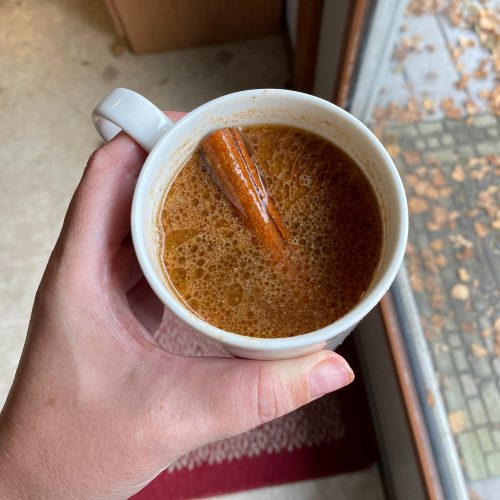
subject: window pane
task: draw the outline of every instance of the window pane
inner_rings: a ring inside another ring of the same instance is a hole
[[[411,292],[411,301],[398,298],[401,305],[416,304],[414,336],[421,332],[428,359],[420,352],[416,354],[424,374],[424,385],[437,384],[438,392],[425,397],[428,387],[419,387],[442,452],[447,454],[445,472],[451,476],[456,465],[469,489],[482,498],[497,498],[500,490],[500,228],[500,6],[499,2],[423,1],[412,0],[402,7],[402,15],[397,15],[398,2],[381,1],[377,4],[364,54],[379,54],[379,66],[385,69],[379,77],[368,57],[363,58],[352,108],[372,128],[391,154],[404,181],[410,210],[410,235],[405,261],[408,283],[400,275],[394,289],[402,294]],[[380,13],[384,5],[393,7],[390,14],[398,21],[393,34],[380,30]],[[432,406],[442,404],[442,422]],[[451,433],[450,448],[445,444],[446,432]],[[375,75],[369,86],[366,76]],[[405,314],[411,315],[411,308],[405,307]],[[418,339],[410,338],[414,348]]]

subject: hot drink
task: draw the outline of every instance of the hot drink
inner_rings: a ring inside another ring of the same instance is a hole
[[[262,218],[269,226],[254,224],[256,216],[245,212],[224,181],[214,175],[207,147],[200,146],[181,169],[166,193],[160,215],[159,228],[161,245],[159,250],[165,278],[183,303],[197,315],[209,323],[227,331],[255,337],[289,337],[313,331],[332,323],[354,307],[369,287],[379,264],[383,239],[382,217],[375,193],[368,180],[352,158],[329,141],[304,130],[282,125],[243,126],[239,131],[258,173],[250,173],[249,181],[257,194],[257,205],[266,208]]]

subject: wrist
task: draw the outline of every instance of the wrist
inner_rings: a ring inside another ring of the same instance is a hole
[[[2,499],[44,498],[41,489],[36,483],[34,474],[39,474],[35,467],[30,466],[29,459],[29,453],[31,446],[27,443],[23,442],[22,435],[16,432],[13,425],[5,411],[0,414],[0,490]]]
[[[28,496],[23,483],[21,470],[18,466],[15,459],[6,449],[4,432],[0,431],[0,491],[3,499],[18,499],[25,498]]]
[[[26,427],[18,428],[18,425],[5,425],[5,419],[1,421],[4,415],[0,414],[0,500],[45,499],[89,498],[92,496],[82,484],[72,484],[72,476],[69,472],[72,468],[57,461],[53,463],[52,459],[57,455],[57,449],[52,448],[50,455],[46,452],[48,448],[43,447],[44,440],[39,438],[34,439],[26,432]]]

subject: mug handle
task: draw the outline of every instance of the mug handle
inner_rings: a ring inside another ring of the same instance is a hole
[[[92,120],[103,141],[108,142],[122,130],[124,131],[145,149],[149,153],[161,137],[170,129],[173,124],[164,114],[161,110],[144,97],[136,92],[123,88],[116,88],[97,105],[92,113]]]

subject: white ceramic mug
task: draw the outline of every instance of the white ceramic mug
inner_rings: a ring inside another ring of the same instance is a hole
[[[401,264],[407,240],[408,224],[407,204],[402,182],[391,158],[378,140],[361,122],[345,111],[329,102],[313,96],[288,90],[263,89],[238,92],[218,98],[199,107],[174,124],[157,108],[141,95],[129,90],[119,88],[112,91],[93,111],[93,121],[102,138],[109,142],[122,128],[149,152],[136,186],[131,213],[131,228],[136,253],[143,272],[150,285],[162,302],[187,323],[204,334],[221,343],[227,351],[236,356],[257,359],[274,359],[295,357],[325,348],[335,349],[380,300],[392,283]],[[213,130],[223,127],[271,123],[299,127],[324,137],[348,153],[358,164],[370,181],[376,192],[383,213],[384,239],[380,264],[369,288],[357,305],[337,321],[316,331],[292,337],[271,339],[249,337],[225,331],[206,322],[184,306],[164,281],[159,256],[158,215],[165,189],[169,187],[178,172],[203,138]]]

